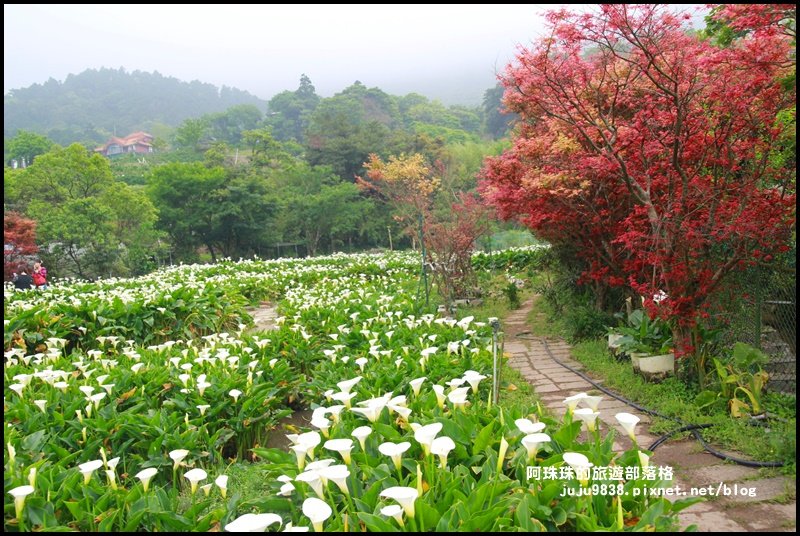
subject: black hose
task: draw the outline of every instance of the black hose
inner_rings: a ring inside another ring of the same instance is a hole
[[[554,362],[576,374],[588,382],[594,387],[600,391],[644,413],[672,421],[682,426],[661,436],[651,444],[648,450],[653,451],[675,434],[689,431],[705,450],[714,456],[723,460],[732,462],[739,465],[756,468],[775,468],[784,466],[786,462],[776,461],[761,462],[741,459],[719,451],[710,446],[703,437],[700,430],[712,427],[715,424],[691,424],[674,417],[668,416],[640,405],[618,394],[599,384],[586,374],[557,359],[544,338],[525,337],[521,334],[520,338],[527,338],[533,340],[538,340],[543,343],[546,353]]]

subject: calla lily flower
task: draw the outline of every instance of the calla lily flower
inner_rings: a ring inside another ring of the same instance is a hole
[[[286,526],[282,532],[309,532],[309,528],[308,527],[300,526],[293,526],[291,522],[289,522]]]
[[[79,470],[84,476],[84,484],[87,485],[93,473],[98,469],[103,466],[102,460],[91,460],[93,461],[86,462],[78,466]]]
[[[349,491],[346,482],[347,477],[350,476],[350,472],[346,465],[332,465],[332,466],[321,468],[319,471],[321,477],[325,479],[333,481],[345,495],[349,495]]]
[[[366,451],[365,444],[366,439],[372,432],[372,428],[368,426],[362,426],[357,428],[352,431],[351,435],[357,439],[361,445],[362,451]]]
[[[528,435],[538,433],[545,429],[546,425],[540,422],[533,422],[528,419],[523,418],[515,420],[515,424],[522,433]]]
[[[319,472],[316,470],[307,470],[295,478],[296,481],[303,482],[309,485],[320,498],[324,498],[324,490],[322,481]]]
[[[415,396],[419,396],[420,389],[423,382],[428,378],[426,377],[420,377],[409,382],[412,388],[413,393]]]
[[[464,378],[470,385],[472,389],[473,393],[477,393],[479,384],[479,382],[488,377],[475,371],[469,370],[464,373]]]
[[[302,505],[302,510],[304,515],[309,518],[316,532],[323,532],[323,522],[329,518],[333,513],[331,508],[328,504],[321,500],[316,498],[307,498]]]
[[[401,527],[405,527],[404,521],[402,516],[403,512],[403,508],[397,504],[393,504],[381,508],[380,513],[385,516],[389,517],[393,517]]]
[[[528,462],[534,460],[541,443],[550,442],[551,438],[548,434],[540,433],[526,435],[522,440],[522,444],[526,449]]]
[[[569,413],[572,413],[576,408],[579,402],[580,402],[588,396],[586,393],[582,392],[575,395],[565,398],[563,402],[567,407]]]
[[[620,413],[616,413],[615,417],[619,423],[623,428],[628,435],[631,440],[636,444],[635,428],[641,419],[637,416],[629,413],[624,412]]]
[[[431,447],[431,453],[440,457],[441,468],[446,470],[447,455],[456,447],[454,442],[450,437],[444,436],[442,437],[438,437],[433,440]]]
[[[353,441],[350,439],[335,439],[333,440],[329,440],[323,445],[326,449],[338,452],[344,460],[345,464],[351,464],[351,458],[350,453],[353,447]]]
[[[210,494],[211,490],[213,486],[211,483],[200,486],[200,488],[203,492],[204,496],[206,497],[210,496]]]
[[[183,476],[190,482],[191,486],[191,493],[194,495],[198,487],[198,483],[207,478],[207,472],[204,470],[199,468],[195,468],[191,470],[186,472]]]
[[[226,499],[227,491],[227,486],[229,478],[227,475],[219,475],[215,480],[215,484],[219,487],[222,497]]]
[[[337,387],[339,387],[340,391],[344,393],[350,393],[351,389],[363,379],[360,375],[356,377],[349,380],[342,381],[337,383]]]
[[[314,450],[321,442],[321,437],[319,433],[313,431],[300,434],[298,437],[298,444],[303,445],[307,451],[309,459],[313,461],[314,459]]]
[[[230,532],[265,532],[268,527],[275,523],[282,524],[282,518],[275,514],[270,513],[260,514],[247,513],[237,518],[233,521],[225,526],[225,531]]]
[[[563,460],[570,465],[575,473],[576,477],[580,482],[582,486],[586,486],[590,477],[590,469],[593,465],[585,455],[579,453],[565,452],[563,455]]]
[[[415,430],[414,435],[415,440],[423,446],[423,449],[426,456],[430,454],[432,444],[437,434],[441,431],[443,427],[442,423],[436,422],[418,428]]]
[[[202,417],[205,414],[206,410],[210,408],[210,405],[206,404],[204,405],[198,405],[196,406],[199,410]]]
[[[37,474],[38,471],[36,466],[32,466],[29,471],[28,476],[28,482],[30,486],[35,487]]]
[[[41,400],[34,400],[34,404],[44,413],[46,413],[46,407],[47,401],[43,399],[39,399]]]
[[[498,455],[497,472],[500,473],[503,471],[503,467],[505,458],[509,445],[507,441],[504,436],[501,436],[501,443],[499,448]]]
[[[307,455],[308,451],[307,446],[300,444],[296,444],[289,447],[295,454],[297,459],[298,469],[302,471],[305,466],[305,459]]]
[[[462,378],[455,378],[445,383],[450,387],[451,391],[451,392],[456,389],[458,388],[466,382],[466,379]]]
[[[444,387],[440,385],[436,384],[432,386],[437,398],[437,404],[441,410],[444,408],[444,402],[446,398],[444,391]]]
[[[380,493],[381,497],[389,498],[398,502],[405,512],[407,517],[411,518],[415,518],[415,506],[414,504],[419,495],[417,489],[414,488],[397,486],[388,488]]]
[[[324,436],[327,437],[329,436],[329,429],[331,425],[331,421],[325,417],[316,417],[311,420],[310,424],[321,431]]]
[[[352,399],[356,397],[358,393],[342,392],[332,394],[331,398],[336,401],[341,402],[348,408],[352,408]]]
[[[158,471],[156,467],[150,467],[152,468],[147,468],[140,471],[135,475],[142,483],[144,492],[147,492],[149,487],[150,482],[155,475],[156,475]]]
[[[308,471],[318,471],[331,465],[335,463],[335,460],[331,459],[323,459],[321,460],[315,461],[311,463],[307,464],[306,469]],[[291,482],[291,479],[287,480]]]
[[[411,446],[409,442],[404,442],[397,444],[390,442],[380,444],[378,449],[381,454],[391,457],[396,469],[399,471],[401,468],[402,458],[402,454],[408,450]]]
[[[639,459],[642,469],[645,469],[649,467],[650,456],[645,453],[641,451],[638,451],[638,455]]]
[[[369,421],[373,423],[377,421],[382,411],[384,406],[379,404],[377,404],[370,407],[362,408],[351,408],[351,412],[357,413],[366,417]]]
[[[464,387],[455,389],[449,393],[447,397],[450,402],[457,408],[465,408],[467,401],[467,395],[470,388]]]
[[[586,424],[586,426],[589,432],[595,432],[596,428],[596,421],[599,413],[594,411],[590,408],[581,408],[574,410],[573,414]]]
[[[228,394],[233,397],[235,402],[238,402],[238,398],[242,393],[243,392],[237,389],[232,389]]]
[[[169,457],[174,461],[173,469],[177,469],[180,464],[186,457],[189,453],[189,451],[184,449],[177,449],[170,452]]]
[[[365,366],[368,362],[367,358],[362,357],[355,360],[355,363],[359,366],[360,370],[362,370],[363,371]]]
[[[30,485],[24,485],[12,489],[8,492],[14,499],[16,520],[21,520],[22,518],[26,497],[35,491],[34,487]]]
[[[587,395],[580,401],[584,404],[594,412],[597,412],[599,407],[600,402],[604,399],[600,396],[593,396]]]

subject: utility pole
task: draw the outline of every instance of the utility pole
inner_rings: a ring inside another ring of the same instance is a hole
[[[388,226],[387,227],[389,242],[390,251],[393,251],[393,244],[392,239],[391,228],[392,227]]]

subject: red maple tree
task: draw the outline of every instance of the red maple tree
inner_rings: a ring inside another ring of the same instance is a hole
[[[18,273],[23,269],[30,271],[30,258],[38,252],[38,247],[35,242],[36,238],[36,222],[23,216],[16,212],[10,211],[4,213],[4,280],[9,282],[13,277],[14,273]]]
[[[562,10],[549,13],[550,34],[527,49],[522,48],[502,79],[507,107],[522,119],[512,149],[486,162],[482,187],[485,198],[506,217],[518,217],[551,243],[575,245],[588,266],[583,279],[611,285],[626,285],[643,296],[650,312],[672,321],[678,352],[692,351],[691,327],[702,316],[709,297],[732,270],[767,257],[784,247],[795,219],[795,191],[791,172],[771,158],[782,135],[775,115],[794,104],[794,97],[780,86],[791,40],[779,32],[739,40],[734,46],[722,49],[686,31],[686,17],[659,5],[601,5],[597,12],[580,14]],[[670,297],[656,304],[650,298],[661,291]]]

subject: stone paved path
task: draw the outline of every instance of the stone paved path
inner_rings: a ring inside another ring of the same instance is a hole
[[[273,330],[277,327],[275,321],[278,316],[277,311],[273,305],[267,302],[263,302],[257,307],[248,307],[247,311],[253,318],[254,325],[247,329],[248,333],[254,333]]]
[[[673,466],[676,477],[672,485],[685,489],[712,486],[715,492],[721,483],[730,489],[755,488],[755,497],[736,495],[716,497],[685,510],[680,516],[682,528],[695,523],[701,531],[796,531],[796,480],[781,476],[763,477],[758,469],[727,463],[707,453],[693,440],[671,440],[657,448],[651,460],[654,465]],[[531,384],[552,415],[561,416],[565,413],[564,398],[582,391],[591,391],[594,387],[581,377],[558,364],[550,355],[578,370],[583,370],[582,365],[571,357],[570,347],[564,340],[529,336],[527,318],[533,305],[532,297],[519,309],[511,313],[504,321],[505,341],[505,352],[510,354],[509,364],[520,372]],[[618,428],[615,450],[622,451],[630,447],[630,441],[613,416],[620,411],[638,415],[641,420],[637,428],[637,437],[641,446],[649,446],[657,437],[647,432],[651,420],[649,416],[602,393],[596,392],[604,397],[600,410],[601,429]],[[602,383],[602,378],[594,378],[595,382]]]

